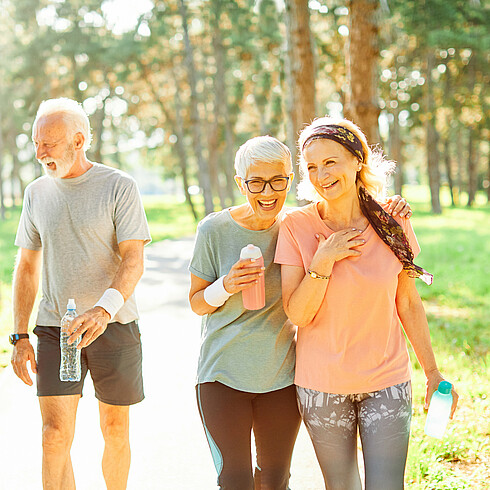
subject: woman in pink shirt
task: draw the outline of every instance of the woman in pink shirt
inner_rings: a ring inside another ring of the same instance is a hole
[[[299,141],[303,178],[299,191],[314,203],[286,214],[281,225],[275,259],[281,265],[283,303],[287,315],[298,327],[295,382],[300,410],[313,443],[328,489],[361,489],[356,450],[358,427],[361,438],[365,465],[366,489],[402,489],[411,418],[410,362],[400,320],[427,378],[425,406],[443,378],[438,370],[431,344],[429,330],[423,306],[415,285],[415,276],[431,283],[432,276],[412,262],[420,250],[408,218],[397,217],[396,221],[373,199],[382,196],[386,175],[394,165],[368,147],[365,136],[351,121],[326,118],[316,120],[302,131]],[[457,403],[457,394],[453,391],[452,417]]]

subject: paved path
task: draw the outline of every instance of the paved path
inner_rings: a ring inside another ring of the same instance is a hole
[[[200,320],[189,308],[187,298],[189,284],[187,266],[193,245],[193,238],[160,242],[148,247],[146,251],[146,271],[136,293],[141,315],[140,326],[142,333],[144,356],[144,373],[146,400],[131,408],[131,430],[132,462],[128,486],[129,490],[216,490],[216,475],[196,407],[194,385],[200,333]],[[41,490],[41,422],[35,388],[25,386],[8,367],[0,376],[0,490]],[[103,444],[98,424],[98,409],[91,383],[88,378],[78,412],[75,440],[71,451],[78,490],[103,490],[105,487],[100,466]],[[293,456],[291,490],[322,490],[322,479],[308,435],[302,426]]]

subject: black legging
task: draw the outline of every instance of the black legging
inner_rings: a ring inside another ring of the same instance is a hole
[[[297,406],[295,386],[264,393],[250,393],[236,390],[217,382],[200,384],[196,386],[198,406],[205,431],[218,475],[218,487],[223,490],[288,490],[289,473],[293,449],[301,421]],[[257,466],[253,475],[251,456],[251,432],[253,428],[257,455]]]

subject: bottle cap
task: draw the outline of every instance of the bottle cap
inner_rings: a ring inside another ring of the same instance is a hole
[[[451,393],[452,385],[450,382],[446,381],[442,381],[439,383],[438,390],[441,394],[446,394],[446,395]]]
[[[76,309],[75,299],[70,299],[68,300],[67,309],[74,310]]]
[[[242,249],[240,255],[240,259],[259,259],[262,255],[260,248],[253,245],[254,244],[250,244],[243,248]]]

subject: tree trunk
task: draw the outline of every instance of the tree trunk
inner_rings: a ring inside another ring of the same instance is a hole
[[[176,145],[183,182],[183,188],[185,196],[185,199],[193,215],[195,222],[199,219],[191,196],[189,192],[189,182],[187,168],[187,158],[186,149],[184,143],[184,125],[182,117],[182,106],[179,93],[178,85],[175,83],[175,93],[174,97],[175,109],[175,123],[172,125],[176,133],[177,139]],[[163,103],[159,97],[159,100],[162,107]]]
[[[440,203],[440,180],[439,163],[438,140],[438,134],[435,125],[435,111],[433,93],[433,84],[431,75],[434,64],[434,53],[430,51],[427,57],[426,96],[427,100],[426,104],[427,108],[426,133],[426,147],[429,183],[431,198],[432,213],[440,215],[442,211]]]
[[[93,123],[92,126],[94,136],[92,144],[94,144],[93,148],[91,152],[91,157],[95,162],[102,163],[102,149],[103,141],[102,136],[104,129],[105,109],[106,99],[102,99],[102,107],[98,108],[94,114],[92,118]]]
[[[204,197],[204,203],[206,216],[214,211],[213,198],[211,188],[211,181],[208,163],[204,159],[201,141],[201,123],[199,115],[196,74],[193,57],[193,49],[191,45],[188,30],[187,8],[184,0],[180,0],[180,11],[183,25],[185,49],[185,62],[191,94],[190,97],[190,113],[193,138],[193,144],[198,166],[199,183]]]
[[[444,151],[443,151],[446,174],[450,193],[451,201],[451,205],[454,207],[456,204],[454,183],[452,171],[450,145],[452,132],[451,127],[451,120],[446,122],[447,126],[447,130],[446,135],[443,142]],[[452,83],[451,72],[448,68],[446,71],[446,78],[445,91],[444,96],[446,101],[451,100],[452,96]]]
[[[487,184],[486,182],[487,188],[487,203],[490,203],[490,150],[487,155],[487,167],[488,165],[487,172]]]
[[[394,175],[394,180],[395,194],[402,195],[402,190],[404,182],[403,169],[401,150],[400,128],[399,121],[399,108],[396,108],[392,114],[394,118],[390,128],[389,150],[390,158],[396,162],[396,169]]]
[[[477,163],[478,159],[475,153],[475,128],[470,125],[468,129],[468,196],[467,207],[473,206],[476,193],[477,181],[477,169],[478,167]],[[468,63],[468,93],[473,94],[476,78],[475,54],[473,54]]]
[[[175,115],[175,120],[170,114],[158,93],[150,78],[150,69],[139,60],[139,65],[144,74],[144,78],[147,82],[155,101],[157,101],[163,114],[173,129],[177,138],[176,146],[179,164],[182,173],[183,185],[183,189],[186,201],[193,215],[195,222],[199,219],[191,196],[189,192],[189,184],[187,166],[187,156],[184,141],[185,134],[182,113],[182,104],[180,98],[179,85],[173,67],[171,71],[175,89],[174,95]]]
[[[369,144],[381,143],[378,126],[378,119],[380,111],[377,101],[377,88],[378,84],[377,61],[379,56],[378,35],[378,16],[379,0],[349,0],[349,42],[347,66],[347,73],[349,82],[349,88],[346,107],[344,112],[346,117],[356,123],[366,135]]]
[[[223,162],[220,137],[222,133],[223,123],[223,115],[227,110],[228,103],[227,96],[225,79],[224,50],[220,27],[220,21],[222,0],[213,0],[212,4],[211,23],[213,32],[212,35],[212,42],[216,69],[216,73],[213,80],[214,88],[214,115],[209,136],[209,160],[210,168],[214,167],[216,175],[215,180],[215,185],[220,201],[221,208],[226,208],[225,193],[225,186],[220,185],[220,176],[221,170],[227,170],[222,164]]]
[[[5,207],[3,187],[3,176],[2,178],[3,170],[3,159],[4,149],[3,138],[3,134],[1,130],[1,123],[0,126],[0,219],[3,221],[5,218]],[[2,121],[2,116],[0,112],[0,124]]]
[[[451,201],[451,205],[454,207],[456,204],[455,194],[454,183],[452,175],[451,161],[450,148],[450,141],[451,139],[450,136],[443,142],[444,150],[444,160],[447,179],[450,193]]]
[[[475,141],[474,135],[475,131],[471,126],[468,131],[468,197],[467,206],[471,207],[474,203],[476,193],[477,181],[477,157],[475,153]]]
[[[296,142],[299,132],[305,124],[309,124],[315,118],[315,69],[312,45],[312,38],[310,30],[308,0],[288,0],[286,4],[287,50],[288,55],[286,64],[289,93],[287,110],[289,114],[288,141],[293,157],[293,166],[297,184],[299,181],[299,173],[296,163]]]
[[[464,177],[463,154],[463,149],[462,145],[458,143],[456,146],[457,173],[457,191],[455,194],[455,199],[456,205],[460,205],[460,198],[463,187]],[[461,140],[461,128],[458,123],[455,137],[455,141],[460,142]]]

